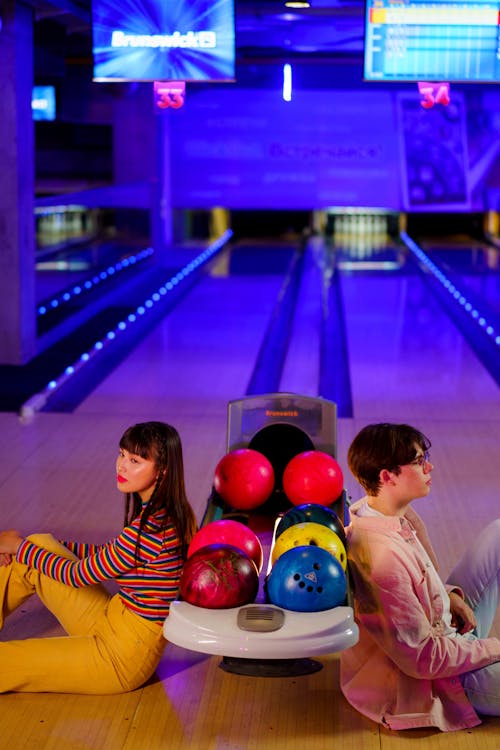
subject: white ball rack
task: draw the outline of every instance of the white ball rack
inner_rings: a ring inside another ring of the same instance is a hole
[[[312,664],[298,664],[303,660],[344,650],[354,645],[358,640],[359,632],[353,616],[353,609],[348,606],[340,606],[324,611],[309,613],[286,610],[271,604],[254,603],[230,609],[210,609],[198,607],[183,601],[173,601],[163,628],[165,638],[178,646],[195,651],[224,657],[223,665],[231,671],[247,674],[305,673],[317,670]],[[255,664],[255,660],[262,660],[261,664]]]

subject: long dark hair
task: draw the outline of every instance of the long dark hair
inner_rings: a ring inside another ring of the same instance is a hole
[[[119,443],[120,448],[148,460],[153,460],[159,473],[153,492],[147,504],[143,507],[140,496],[136,493],[127,493],[125,504],[125,526],[140,517],[139,533],[135,551],[136,563],[140,563],[139,552],[141,534],[151,516],[162,510],[164,517],[164,529],[170,522],[176,530],[180,541],[182,559],[185,559],[188,546],[197,528],[196,518],[186,496],[183,461],[182,444],[177,430],[169,424],[155,421],[134,424],[126,430]]]

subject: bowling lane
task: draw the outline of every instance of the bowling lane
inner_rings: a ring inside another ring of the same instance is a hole
[[[143,243],[139,245],[99,241],[90,242],[76,247],[62,244],[57,251],[52,250],[46,254],[37,254],[35,280],[35,293],[38,311],[38,320],[39,326],[43,317],[40,313],[41,308],[53,313],[56,308],[60,315],[70,316],[72,312],[71,307],[79,301],[83,306],[87,306],[89,290],[99,287],[99,293],[104,296],[111,281],[123,274],[123,270],[129,267],[136,270],[144,265],[155,253]]]
[[[186,445],[197,445],[198,464],[189,473],[189,481],[195,483],[201,472],[207,494],[198,498],[200,514],[211,486],[214,467],[225,450],[227,403],[244,395],[281,286],[295,248],[289,245],[275,245],[237,246],[232,250],[224,251],[211,271],[130,354],[76,409],[75,415],[93,415],[97,418],[120,418],[124,425],[134,421],[149,419],[172,421],[180,430]]]
[[[244,395],[294,248],[254,244],[223,253],[209,276],[198,284],[184,299],[79,406],[74,413],[84,418],[104,419],[117,430],[133,421],[153,418],[169,420],[178,426],[189,453],[193,448],[196,458],[187,475],[198,512],[203,512],[216,463],[225,450],[227,403]],[[369,259],[365,251],[359,263],[345,262],[339,272],[345,315],[354,420],[339,420],[339,454],[343,464],[345,449],[353,432],[361,425],[376,419],[412,421],[422,426],[430,419],[453,425],[463,418],[492,423],[500,418],[497,387],[426,285],[418,267],[400,247],[389,246]],[[290,350],[280,388],[312,396],[318,396],[316,360],[319,294],[314,271],[304,276]],[[359,494],[349,481],[351,494]]]
[[[497,387],[424,282],[417,267],[400,247],[390,245],[370,258],[366,255],[339,263],[343,298],[355,418],[417,418],[430,408],[440,418],[454,418],[466,404],[480,418],[489,416],[497,407]],[[142,389],[142,408],[152,413],[158,409],[226,411],[227,401],[243,396],[292,251],[276,244],[263,249],[258,244],[223,255],[213,273],[129,356],[123,368],[119,368],[78,408],[84,412],[101,409],[105,400],[117,412],[127,408],[127,382],[133,395]],[[280,389],[318,396],[317,358],[318,322],[318,286],[315,271],[304,276],[294,330]],[[472,271],[462,255],[454,265],[457,274]],[[494,277],[486,275],[481,282],[482,288],[496,284]]]
[[[101,385],[91,395],[80,407],[79,411],[110,410],[118,411],[126,410],[134,397],[140,397],[141,408],[149,412],[159,409],[165,411],[173,402],[178,410],[182,402],[190,401],[190,409],[205,403],[223,404],[244,392],[270,315],[277,297],[291,252],[289,248],[269,251],[282,254],[282,265],[278,272],[267,273],[268,261],[266,249],[257,249],[254,254],[255,270],[250,274],[242,260],[243,250],[237,248],[222,255],[210,274],[193,289],[189,294]]]
[[[367,420],[389,419],[417,420],[432,413],[434,419],[454,419],[465,412],[473,410],[476,419],[490,419],[499,414],[498,387],[466,342],[462,335],[425,283],[422,275],[408,256],[395,251],[395,261],[398,257],[402,264],[400,270],[384,271],[381,264],[380,269],[356,271],[353,263],[350,270],[341,271],[350,361],[354,416]],[[464,271],[454,264],[454,270],[459,274]]]
[[[35,253],[35,292],[37,302],[41,302],[54,295],[65,290],[72,284],[80,280],[85,279],[126,257],[148,246],[147,240],[130,237],[125,240],[108,239],[103,234],[87,235],[83,233],[70,236],[62,234],[49,237],[53,241],[40,244],[40,238],[37,233],[37,245]]]

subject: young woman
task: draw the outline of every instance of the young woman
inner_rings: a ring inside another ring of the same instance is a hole
[[[37,594],[46,607],[56,616],[68,636],[0,642],[0,691],[63,692],[97,694],[126,692],[138,687],[151,677],[161,657],[166,642],[162,634],[162,624],[177,593],[179,579],[188,544],[196,530],[195,516],[186,498],[181,441],[175,428],[160,422],[145,422],[129,427],[122,437],[116,465],[118,489],[126,495],[125,528],[116,538],[103,545],[56,541],[50,534],[39,534],[23,538],[15,531],[0,532],[0,628],[5,617],[32,595]],[[113,578],[119,583],[119,592],[113,596],[100,583]]]
[[[359,643],[341,654],[341,688],[348,701],[363,714],[391,729],[434,727],[447,731],[471,727],[480,723],[478,713],[500,716],[500,639],[487,637],[499,602],[500,582],[500,520],[493,521],[474,541],[474,545],[455,567],[445,585],[438,576],[436,559],[423,522],[410,505],[414,499],[427,496],[430,492],[432,465],[429,456],[430,441],[419,431],[407,425],[381,423],[366,426],[355,438],[348,452],[349,468],[368,494],[349,508],[351,519],[347,531],[349,567],[354,587],[355,614],[360,630]]]

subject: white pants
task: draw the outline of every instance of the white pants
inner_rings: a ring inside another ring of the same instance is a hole
[[[468,603],[474,611],[477,622],[475,633],[479,638],[487,637],[491,629],[500,600],[500,518],[487,526],[479,535],[457,564],[448,577],[448,583],[460,586],[463,590]],[[462,683],[468,698],[478,712],[487,715],[500,716],[500,661],[486,667],[461,675]]]

